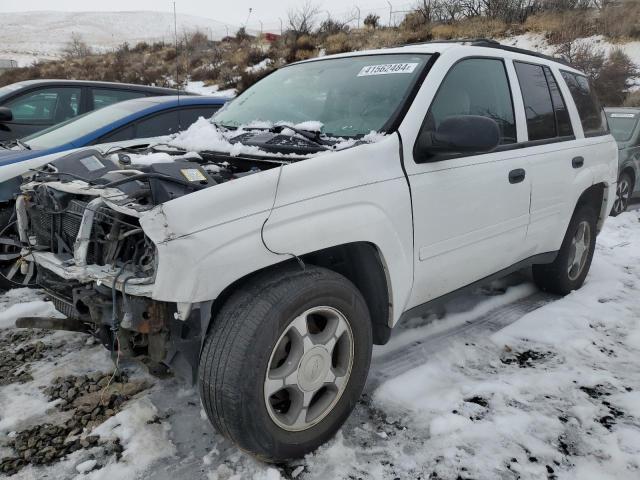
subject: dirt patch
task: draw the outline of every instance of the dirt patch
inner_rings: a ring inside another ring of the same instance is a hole
[[[533,350],[527,350],[520,352],[514,352],[509,349],[501,358],[501,363],[508,365],[517,365],[521,368],[535,367],[536,364],[553,357],[553,352],[541,352]]]
[[[612,394],[607,391],[607,386],[600,384],[591,387],[587,386],[582,386],[578,388],[585,393],[593,399],[598,399],[604,396],[609,396]]]
[[[479,396],[476,396],[463,400],[468,403],[473,403],[485,408],[487,408],[489,404],[488,400],[484,399],[484,398]]]

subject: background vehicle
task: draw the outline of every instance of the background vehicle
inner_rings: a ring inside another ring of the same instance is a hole
[[[640,190],[640,184],[637,180],[640,173],[640,108],[605,108],[611,132],[618,144],[619,150],[619,175],[615,202],[611,214],[615,216],[626,210],[630,201]]]
[[[121,101],[152,96],[176,95],[175,89],[109,82],[65,80],[31,80],[0,87],[0,142],[22,138],[82,114],[108,106]]]
[[[532,267],[534,280],[542,289],[563,295],[581,287],[588,273],[598,234],[612,207],[617,177],[617,146],[585,75],[553,59],[488,41],[425,44],[318,58],[284,67],[252,86],[215,116],[196,156],[176,139],[163,163],[103,154],[98,159],[102,168],[91,171],[78,158],[59,159],[56,166],[83,179],[67,183],[46,171],[36,175],[16,201],[21,237],[35,240],[22,246],[38,265],[38,281],[68,318],[60,326],[91,333],[123,355],[140,356],[197,375],[203,406],[211,422],[224,435],[261,459],[279,461],[300,457],[330,438],[347,418],[365,386],[373,344],[385,344],[398,321],[423,314],[455,294],[521,268]],[[20,326],[51,325],[31,318],[17,321]]]
[[[18,256],[15,243],[16,233],[11,229],[4,231],[13,209],[13,199],[18,192],[22,174],[44,162],[51,154],[96,144],[124,142],[133,139],[149,139],[171,134],[187,128],[200,117],[210,118],[223,105],[226,100],[222,98],[198,96],[167,96],[136,99],[122,102],[88,113],[24,138],[10,148],[0,148],[0,250],[0,287],[8,288],[15,285],[29,284],[33,279],[28,270],[23,273],[15,267]]]

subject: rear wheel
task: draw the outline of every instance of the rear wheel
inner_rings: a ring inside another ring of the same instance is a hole
[[[619,177],[616,192],[616,198],[611,212],[611,216],[616,216],[626,211],[633,192],[634,184],[633,180],[630,174],[624,171]]]
[[[542,290],[558,294],[565,295],[580,288],[583,284],[590,267],[595,249],[597,214],[591,206],[581,205],[576,210],[571,220],[560,250],[554,262],[550,264],[533,266],[533,279]]]
[[[277,462],[302,457],[332,437],[349,415],[360,396],[365,383],[371,357],[372,335],[368,309],[361,294],[351,282],[337,273],[319,267],[308,267],[303,271],[298,268],[260,275],[232,295],[217,314],[202,351],[199,374],[200,394],[207,415],[216,428],[240,447],[264,460]]]

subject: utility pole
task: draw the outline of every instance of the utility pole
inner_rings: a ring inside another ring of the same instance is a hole
[[[359,30],[360,26],[361,14],[361,10],[357,5],[355,8],[357,11],[357,27]]]
[[[259,20],[260,26],[260,34],[262,37],[263,33],[263,21],[261,20]]]
[[[229,28],[226,24],[225,26],[226,30],[226,36],[229,37]]]
[[[245,28],[245,30],[247,26],[253,9],[250,6],[247,18],[244,25]]]
[[[392,26],[393,8],[393,7],[390,1],[387,0],[387,2],[389,6],[390,10],[389,19],[389,24],[390,28]]]
[[[283,22],[282,18],[279,17],[280,27],[280,34],[283,35]]]

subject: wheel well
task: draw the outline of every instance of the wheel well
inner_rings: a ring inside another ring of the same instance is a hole
[[[585,190],[578,199],[574,213],[581,205],[588,205],[593,207],[599,215],[597,225],[598,232],[600,232],[605,220],[609,214],[606,210],[606,206],[607,204],[605,194],[609,195],[609,188],[603,183],[599,183],[593,185]]]
[[[391,313],[391,301],[389,285],[386,272],[379,251],[374,245],[364,242],[358,242],[332,247],[302,256],[303,260],[315,265],[330,269],[348,278],[361,292],[368,306],[371,318],[374,344],[381,345],[387,342],[391,333],[389,325],[389,320]]]
[[[310,253],[301,256],[301,260],[306,264],[310,264],[332,270],[346,277],[357,287],[362,294],[367,304],[371,316],[373,340],[374,344],[379,345],[386,344],[392,331],[388,321],[391,315],[391,295],[386,271],[380,254],[374,245],[364,242],[358,242],[336,246]],[[252,273],[238,280],[227,287],[213,303],[211,318],[213,323],[217,313],[233,292],[255,276],[269,270],[276,270],[292,264],[296,265],[298,261],[291,259]]]
[[[630,166],[628,166],[624,168],[621,173],[628,173],[630,176],[632,180],[631,190],[633,191],[636,181],[635,170]]]

